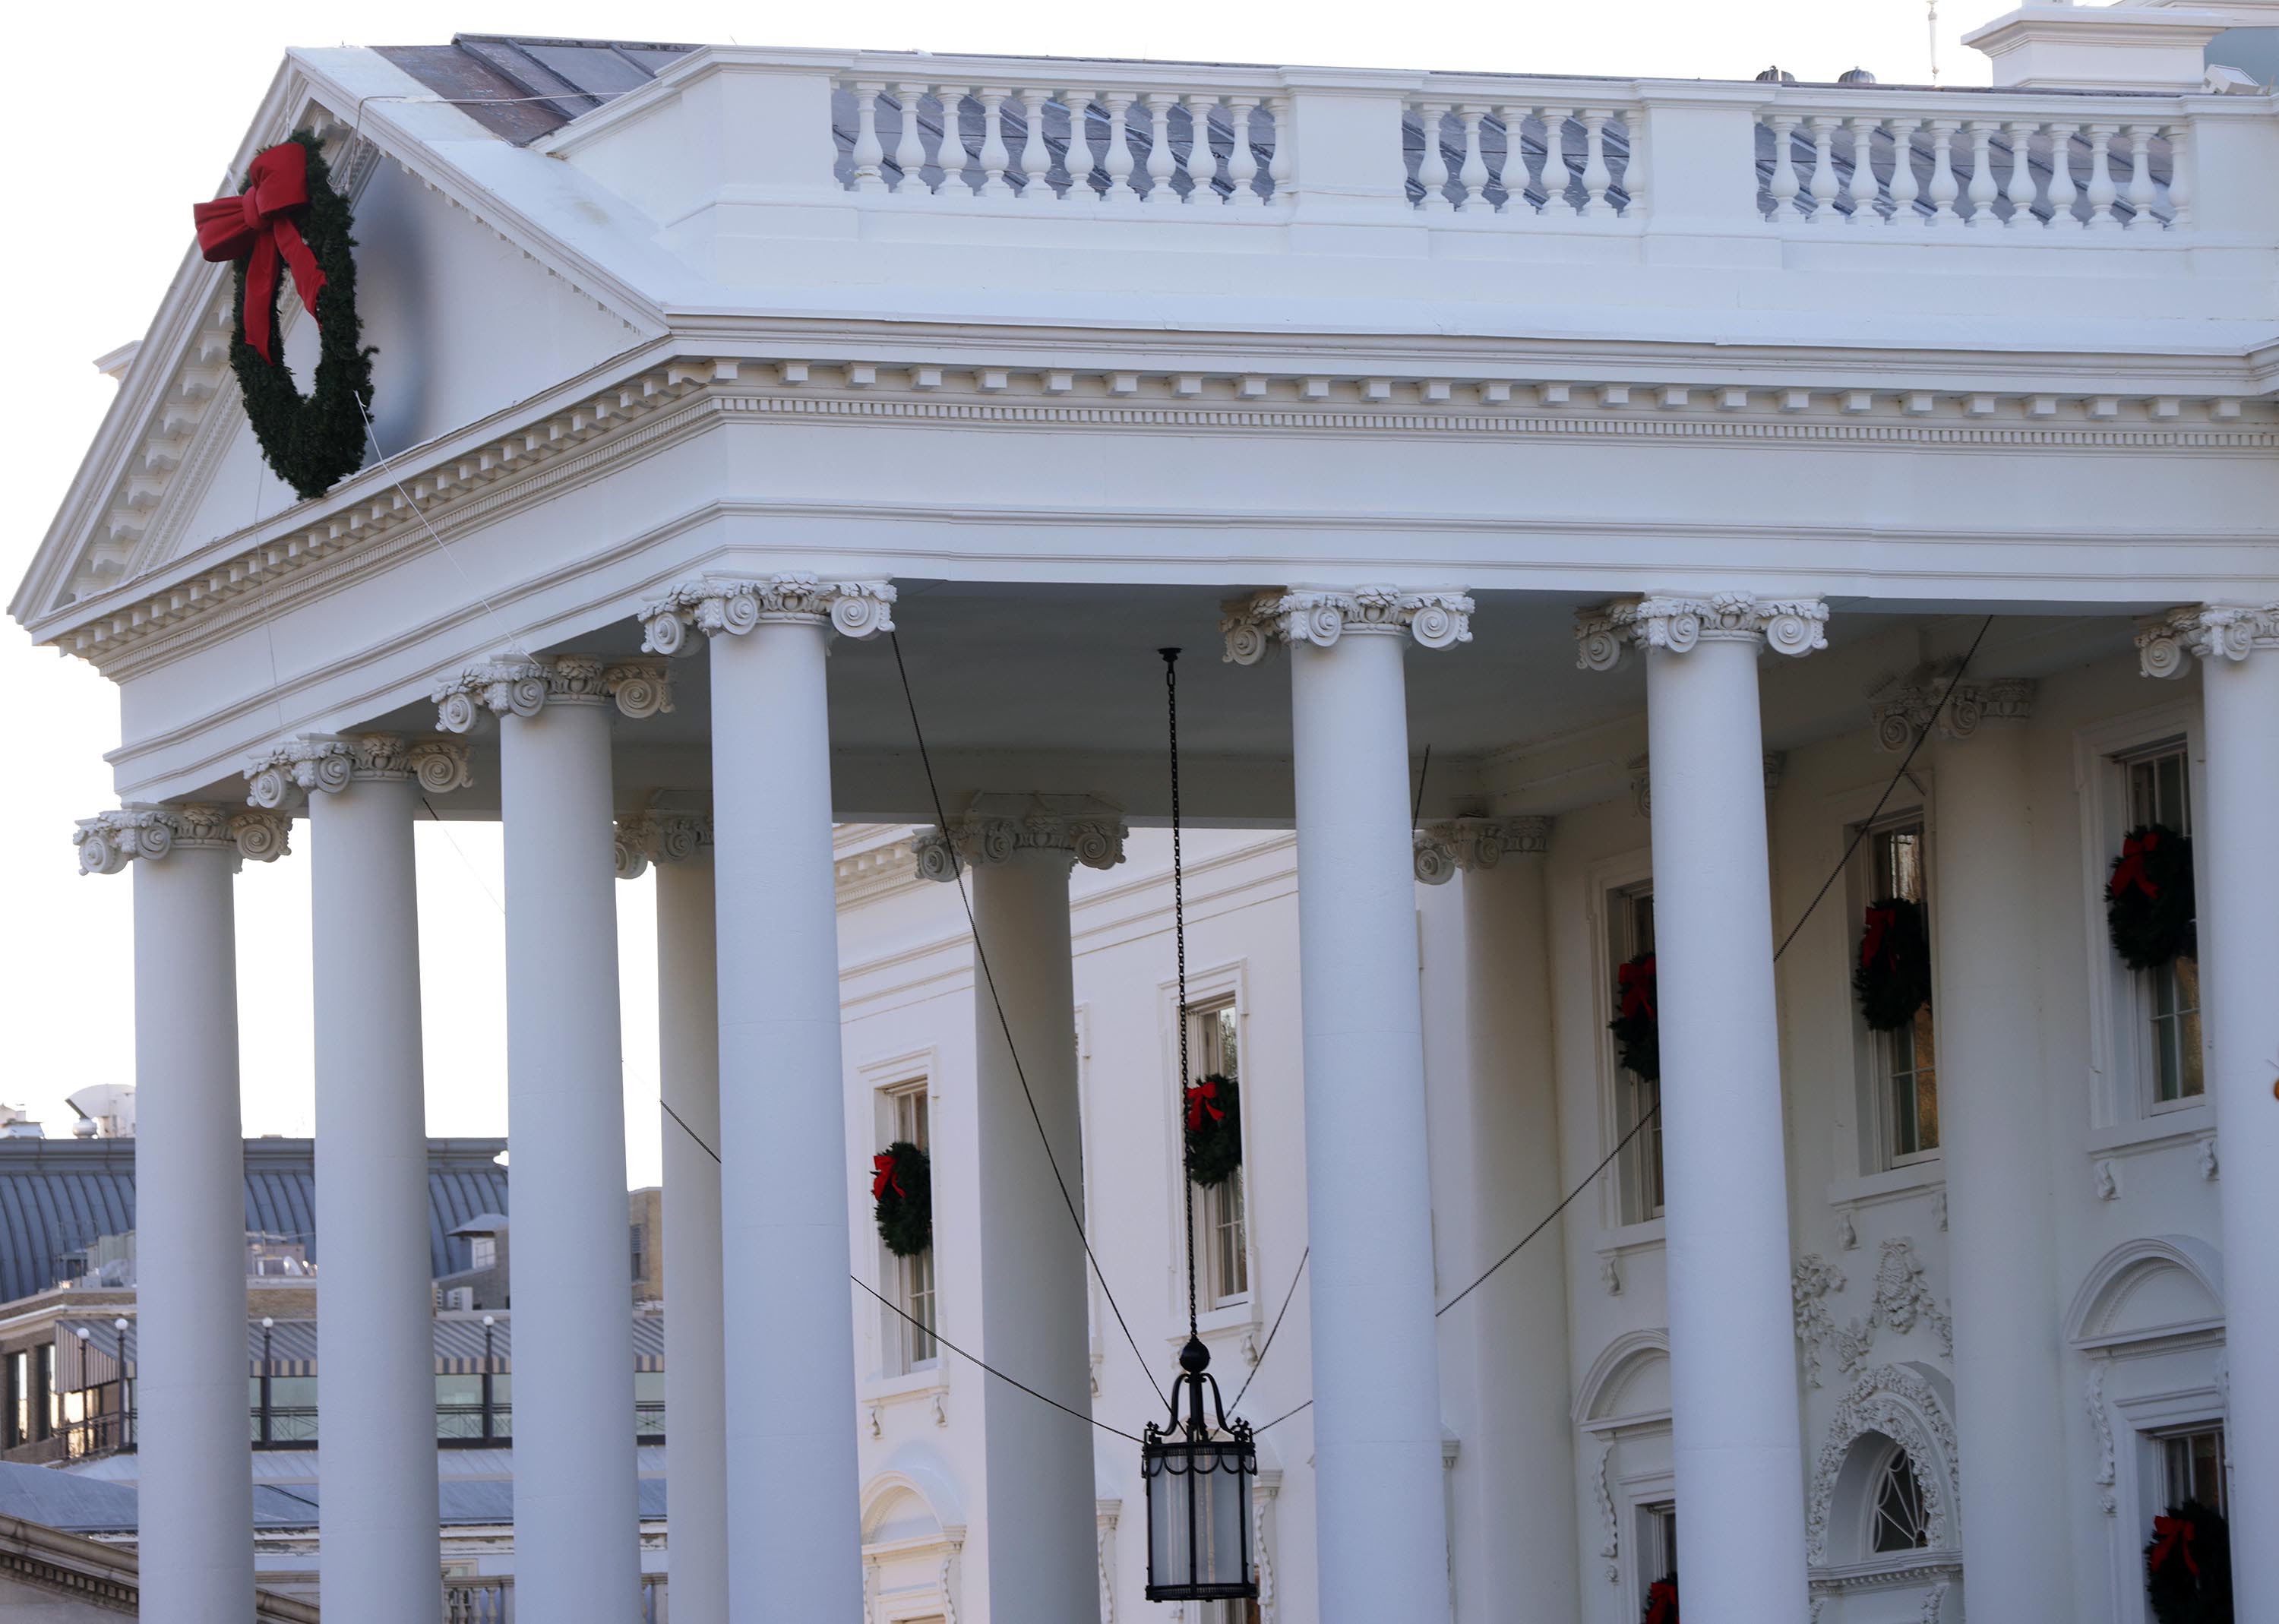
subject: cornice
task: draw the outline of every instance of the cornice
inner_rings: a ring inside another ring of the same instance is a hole
[[[2005,454],[2036,448],[2089,455],[2131,449],[2217,456],[2279,451],[2279,423],[2233,395],[2131,395],[1730,385],[1524,383],[1461,375],[1037,370],[1031,364],[773,362],[723,357],[654,363],[521,421],[502,414],[472,436],[456,435],[353,477],[328,511],[310,503],[201,548],[172,578],[27,620],[40,639],[123,678],[241,624],[436,544],[428,531],[449,536],[727,417],[919,422],[1033,434],[1074,427],[1181,434],[1324,434],[1386,439],[1485,438],[1590,443],[1611,439],[1657,443],[1727,442],[1848,449],[1868,446]]]

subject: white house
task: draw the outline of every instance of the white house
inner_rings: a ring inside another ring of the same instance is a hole
[[[436,1545],[411,821],[434,813],[505,823],[518,1607],[549,1624],[620,1620],[638,1593],[634,1440],[622,1431],[625,1243],[612,872],[656,868],[664,1022],[671,1595],[683,1619],[1052,1620],[1139,1610],[1135,1430],[1180,1344],[1178,1019],[1162,875],[1170,799],[1162,647],[1178,646],[1192,1049],[1237,1062],[1248,1100],[1243,1214],[1202,1203],[1212,1370],[1238,1388],[1306,1265],[1255,1390],[1262,1619],[1626,1620],[1673,1568],[1697,1620],[2140,1621],[2150,1516],[2189,1490],[2250,1530],[2279,1527],[2279,110],[2248,72],[2279,6],[2028,7],[1979,31],[1994,89],[1607,79],[508,40],[290,52],[234,161],[304,133],[355,209],[357,288],[375,379],[363,466],[300,500],[264,465],[232,372],[240,299],[227,268],[188,256],[11,609],[25,630],[118,682],[117,794],[75,831],[88,872],[134,871],[141,1210],[141,1537],[144,1617],[172,1624],[249,1612],[243,1356],[230,874],[301,842],[314,869],[324,1611],[332,1624],[434,1616]],[[2198,941],[2130,972],[2106,939],[2107,875],[2152,824],[2192,839]],[[916,1277],[868,1234],[869,1153],[920,1127],[939,1191],[940,1258]],[[1931,999],[1876,1036],[1849,993],[1870,908],[1924,923]],[[1001,1002],[978,995],[955,896],[902,883],[956,859]],[[2247,1617],[2279,1590],[2279,1545],[2243,1537],[2232,1558]],[[1658,1084],[1609,1039],[1624,1007],[1659,1024]],[[306,385],[320,326],[286,295],[281,356]],[[1465,1287],[1579,1187],[1553,1224],[1469,1297]],[[295,211],[254,189],[249,241]],[[950,1341],[1079,1415],[980,1375]]]

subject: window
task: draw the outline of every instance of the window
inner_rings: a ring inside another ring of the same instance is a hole
[[[637,1285],[643,1280],[646,1271],[644,1254],[642,1226],[638,1222],[631,1222],[629,1226],[630,1247],[630,1280]]]
[[[1651,1586],[1656,1582],[1677,1575],[1677,1514],[1674,1504],[1666,1502],[1640,1506],[1638,1568],[1638,1604],[1641,1612],[1651,1604]]]
[[[1197,1190],[1195,1247],[1205,1300],[1220,1307],[1248,1298],[1246,1168],[1239,1166],[1219,1184]],[[1216,1075],[1240,1084],[1238,1015],[1232,1003],[1189,1013],[1189,1057],[1193,1080]],[[1238,1093],[1238,1113],[1247,1113],[1250,1103]]]
[[[2221,1513],[2226,1508],[2225,1482],[2228,1472],[2225,1435],[2220,1427],[2168,1436],[2160,1440],[2162,1454],[2162,1507],[2178,1505],[2190,1499]]]
[[[1907,1025],[1890,1031],[1870,1033],[1879,1105],[1876,1115],[1884,1141],[1879,1160],[1884,1167],[1895,1167],[1933,1157],[1939,1148],[1934,1003],[1927,1000]],[[1914,903],[1923,911],[1926,941],[1929,938],[1928,852],[1923,821],[1919,811],[1871,828],[1864,846],[1871,869],[1866,879],[1871,902],[1895,898]]]
[[[29,1352],[19,1352],[7,1357],[5,1434],[0,1442],[9,1448],[30,1440]]]
[[[1616,1138],[1626,1136],[1652,1113],[1654,1121],[1632,1140],[1623,1157],[1622,1191],[1624,1222],[1638,1222],[1661,1217],[1664,1211],[1663,1125],[1660,1116],[1661,1084],[1622,1066],[1617,1072]],[[1609,898],[1608,914],[1609,946],[1613,961],[1608,969],[1607,986],[1615,987],[1622,963],[1655,948],[1654,901],[1650,888],[1635,888],[1614,892]]]
[[[1880,1469],[1875,1492],[1869,1544],[1872,1552],[1879,1555],[1928,1548],[1928,1524],[1923,1493],[1906,1451],[1894,1444]]]
[[[471,1267],[475,1269],[493,1269],[497,1265],[497,1243],[495,1235],[482,1234],[471,1237]]]
[[[936,1337],[938,1306],[934,1252],[931,1245],[911,1257],[897,1257],[882,1249],[901,1314],[891,1314],[887,1346],[894,1352],[894,1365],[899,1374],[933,1367],[940,1358]],[[890,1118],[889,1142],[908,1142],[930,1153],[929,1101],[924,1079],[887,1090],[886,1100]]]
[[[56,1347],[51,1342],[42,1346],[39,1351],[41,1409],[35,1419],[39,1436],[43,1438],[52,1436],[58,1429],[60,1418],[59,1400],[56,1385]]]
[[[2168,964],[2133,974],[2145,1074],[2149,1081],[2152,1110],[2197,1102],[2204,1094],[2198,965],[2196,956],[2180,955]],[[2173,740],[2125,759],[2129,828],[2158,823],[2188,837],[2191,832],[2188,760],[2183,741]]]

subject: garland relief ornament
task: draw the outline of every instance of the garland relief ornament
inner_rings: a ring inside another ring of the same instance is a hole
[[[1618,968],[1617,975],[1617,1015],[1608,1024],[1619,1046],[1621,1064],[1647,1082],[1659,1080],[1658,1015],[1656,1007],[1656,954],[1648,952],[1638,954]]]
[[[909,1141],[895,1141],[872,1158],[872,1191],[877,1227],[883,1241],[895,1256],[908,1258],[929,1248],[932,1236],[930,1162],[926,1152]]]
[[[1865,911],[1858,964],[1853,976],[1853,988],[1867,1025],[1873,1030],[1890,1031],[1907,1025],[1931,999],[1930,946],[1921,905],[1906,898],[1890,897],[1869,903]]]
[[[1209,1189],[1222,1184],[1241,1166],[1242,1153],[1239,1086],[1231,1076],[1213,1073],[1186,1088],[1184,1134],[1186,1169],[1192,1182]]]
[[[303,499],[317,497],[363,464],[372,389],[371,349],[364,346],[357,306],[350,206],[334,188],[318,139],[303,131],[257,154],[249,165],[242,194],[193,205],[199,249],[206,261],[235,263],[238,311],[230,354],[249,420],[271,468]],[[280,271],[289,271],[295,294],[318,324],[319,353],[311,395],[304,397],[282,361],[275,310],[284,280]]]
[[[2113,866],[2106,898],[2107,927],[2115,950],[2132,970],[2156,968],[2181,956],[2197,956],[2196,907],[2191,839],[2165,825],[2154,823],[2130,830]]]

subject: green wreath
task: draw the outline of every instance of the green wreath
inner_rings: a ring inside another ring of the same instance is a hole
[[[1674,1571],[1650,1585],[1641,1615],[1641,1624],[1680,1624],[1678,1582]]]
[[[1615,992],[1618,1014],[1608,1025],[1619,1045],[1621,1064],[1645,1081],[1659,1081],[1659,1067],[1656,954],[1650,951],[1634,956],[1619,968]]]
[[[877,1229],[891,1252],[899,1257],[914,1256],[930,1247],[932,1237],[930,1161],[926,1152],[909,1141],[895,1141],[873,1158],[873,1191]]]
[[[2106,901],[2108,929],[2114,947],[2131,969],[2154,969],[2181,956],[2197,956],[2196,905],[2191,839],[2163,824],[2152,823],[2130,830],[2111,870]]]
[[[1907,898],[1891,897],[1869,903],[1865,912],[1859,961],[1852,981],[1865,1022],[1871,1030],[1891,1031],[1907,1025],[1932,996],[1930,949],[1922,905]]]
[[[2234,1614],[2227,1522],[2220,1513],[2192,1499],[2154,1519],[2153,1536],[2145,1548],[2147,1594],[2159,1624],[2232,1624]]]
[[[376,350],[364,346],[357,306],[351,207],[333,186],[317,139],[298,131],[288,138],[306,149],[310,200],[298,226],[326,280],[315,303],[320,347],[312,394],[304,397],[284,363],[281,343],[272,342],[278,359],[268,361],[247,341],[243,310],[249,258],[236,260],[234,278],[235,321],[230,354],[246,412],[268,465],[303,499],[315,498],[363,465],[372,390],[371,358]],[[291,282],[280,277],[277,288],[280,297]]]
[[[1186,1166],[1189,1178],[1197,1185],[1209,1189],[1222,1184],[1242,1165],[1242,1147],[1239,1087],[1234,1079],[1223,1074],[1212,1074],[1186,1090],[1184,1136]]]

